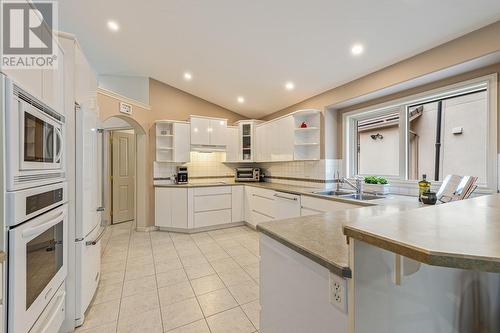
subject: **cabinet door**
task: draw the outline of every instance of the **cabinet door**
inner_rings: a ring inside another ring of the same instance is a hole
[[[190,125],[183,123],[173,123],[174,130],[173,128],[174,138],[173,136],[174,144],[174,162],[184,163],[190,161]]]
[[[210,120],[205,118],[199,118],[193,117],[190,119],[191,127],[191,145],[206,145],[210,144]]]
[[[211,121],[210,119],[210,144],[212,145],[216,145],[227,146],[227,121],[225,120],[212,119]]]
[[[238,222],[243,221],[245,220],[244,203],[244,186],[232,186],[232,202],[231,206],[232,210],[232,222]]]
[[[274,194],[275,200],[275,215],[274,215],[276,219],[284,219],[289,218],[300,217],[301,211],[300,196],[281,192],[277,192]]]
[[[42,100],[42,69],[1,69],[5,74],[22,88],[32,95],[38,99]]]
[[[175,188],[169,189],[171,192],[171,226],[175,228],[179,228],[186,229],[188,226],[188,193],[187,188]]]
[[[233,162],[238,161],[240,160],[239,155],[239,131],[238,127],[228,127],[227,130],[227,140],[226,161],[229,162]]]
[[[172,227],[172,212],[171,214],[172,204],[171,197],[172,193],[170,188],[155,188],[155,226],[162,227]]]
[[[278,145],[277,145],[279,160],[282,161],[289,161],[293,160],[294,156],[294,120],[292,116],[287,116],[287,117],[280,119],[276,122],[277,129],[276,132],[280,134],[277,139]]]

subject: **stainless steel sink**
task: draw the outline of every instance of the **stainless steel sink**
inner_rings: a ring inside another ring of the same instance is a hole
[[[312,192],[315,194],[330,196],[337,196],[355,194],[351,191],[341,190],[338,191],[334,190],[327,190],[329,191],[324,191]]]
[[[365,193],[359,194],[354,193],[354,194],[343,195],[339,195],[339,197],[349,199],[360,200],[362,201],[367,200],[371,200],[382,199],[385,197],[380,195],[369,194]]]

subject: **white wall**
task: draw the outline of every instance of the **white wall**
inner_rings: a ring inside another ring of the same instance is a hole
[[[364,175],[390,176],[392,175],[396,176],[399,175],[399,126],[391,126],[393,127],[382,128],[364,131],[360,133],[359,138],[360,149],[359,162],[359,174]],[[372,140],[371,135],[381,134],[383,139]]]
[[[145,77],[124,76],[104,75],[99,75],[99,87],[116,93],[143,103],[149,106],[149,78]]]

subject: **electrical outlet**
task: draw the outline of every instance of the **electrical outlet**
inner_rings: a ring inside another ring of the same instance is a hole
[[[330,273],[330,303],[336,307],[343,312],[347,314],[347,281],[335,274]]]

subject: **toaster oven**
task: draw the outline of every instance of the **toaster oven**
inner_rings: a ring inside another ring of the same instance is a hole
[[[256,168],[246,167],[244,168],[236,168],[235,171],[235,181],[240,182],[259,182],[260,180],[260,168]]]

